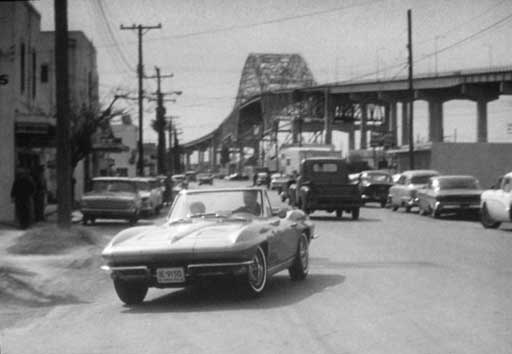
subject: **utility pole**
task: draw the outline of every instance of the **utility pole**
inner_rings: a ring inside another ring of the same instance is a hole
[[[56,93],[57,113],[56,123],[57,153],[56,159],[57,179],[58,224],[59,227],[69,229],[71,225],[72,197],[72,185],[71,181],[72,177],[70,139],[70,124],[69,120],[70,112],[68,72],[68,31],[67,8],[67,0],[54,0],[55,32]]]
[[[166,125],[165,118],[165,114],[166,110],[163,104],[164,100],[163,99],[164,94],[161,91],[161,78],[171,78],[174,76],[173,74],[163,75],[160,74],[160,67],[155,67],[156,75],[145,77],[148,78],[157,78],[157,85],[156,98],[157,102],[156,115],[156,125],[158,136],[158,149],[157,154],[158,174],[167,174],[167,165],[165,156],[166,152],[165,125]]]
[[[137,68],[138,82],[138,95],[139,117],[139,129],[138,152],[139,157],[137,165],[138,169],[138,175],[143,176],[144,174],[144,161],[143,138],[143,70],[143,55],[142,38],[144,33],[146,33],[142,31],[147,30],[146,32],[152,29],[161,29],[161,23],[156,26],[151,26],[135,25],[130,26],[125,26],[121,25],[120,28],[122,30],[137,30],[138,34],[138,64]]]
[[[411,11],[409,8],[407,12],[408,26],[408,44],[407,46],[409,55],[408,56],[408,64],[409,68],[408,72],[409,94],[409,106],[408,108],[409,118],[409,168],[414,170],[414,141],[413,137],[414,107],[414,101],[413,78],[413,62],[412,39],[412,26]]]

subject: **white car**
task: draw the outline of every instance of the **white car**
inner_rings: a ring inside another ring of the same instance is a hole
[[[486,228],[498,228],[502,222],[512,222],[512,172],[510,172],[501,177],[492,189],[484,191],[481,196],[481,223]]]
[[[157,179],[151,178],[138,177],[133,179],[136,183],[142,203],[141,208],[141,212],[151,215],[158,215],[163,205],[163,196]]]

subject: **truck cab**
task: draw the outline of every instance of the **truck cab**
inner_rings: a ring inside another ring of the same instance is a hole
[[[341,217],[344,211],[350,213],[354,220],[358,219],[360,207],[362,203],[361,199],[361,195],[357,185],[351,184],[349,180],[347,164],[343,159],[332,157],[313,157],[302,160],[300,167],[299,174],[294,185],[290,186],[290,193],[294,194],[293,198],[293,203],[307,213],[311,213],[317,210],[325,210],[329,212],[335,211],[337,217]]]

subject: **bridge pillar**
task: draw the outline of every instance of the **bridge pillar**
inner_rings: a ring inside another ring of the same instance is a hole
[[[488,141],[487,122],[487,106],[488,100],[481,98],[476,101],[477,105],[477,142],[484,143]]]
[[[401,141],[401,145],[408,145],[409,143],[409,117],[408,108],[409,104],[407,101],[403,101],[402,104],[402,118],[401,137],[402,137]]]
[[[185,169],[188,170],[190,169],[191,161],[190,163],[191,153],[187,151],[186,153],[185,151]]]
[[[302,128],[301,119],[302,118],[296,117],[292,120],[291,124],[292,123],[291,129],[292,131],[292,143],[295,144],[299,143],[301,139],[301,132]]]
[[[353,129],[352,129],[348,131],[348,150],[351,151],[355,149],[355,133]]]
[[[431,142],[442,142],[444,137],[443,126],[443,101],[439,98],[433,98],[428,100],[429,118],[429,136]]]
[[[397,103],[396,101],[392,101],[390,102],[389,102],[387,107],[388,107],[387,111],[389,115],[388,122],[388,129],[392,135],[393,139],[393,144],[396,145],[397,129]]]
[[[210,164],[210,168],[212,172],[214,172],[216,168],[217,162],[217,154],[215,141],[212,139],[211,145],[210,148],[210,158],[209,160]]]
[[[360,138],[360,149],[366,149],[367,147],[367,107],[366,103],[361,103],[360,106],[361,111]]]
[[[329,91],[327,88],[324,92],[324,143],[327,144],[332,144],[332,129],[333,111],[331,108]]]

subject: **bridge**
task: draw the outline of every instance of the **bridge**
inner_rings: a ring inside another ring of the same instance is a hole
[[[213,132],[184,144],[185,164],[190,167],[190,155],[195,151],[199,152],[199,165],[213,168],[219,164],[219,155],[239,154],[239,161],[244,161],[244,148],[252,148],[254,162],[261,164],[265,145],[277,154],[278,146],[277,135],[287,131],[291,143],[303,142],[305,132],[316,142],[332,144],[332,131],[348,132],[350,151],[355,149],[355,130],[360,132],[359,149],[368,149],[370,136],[379,136],[387,147],[397,147],[397,137],[400,132],[402,145],[409,145],[409,120],[410,94],[407,77],[388,80],[369,80],[353,82],[341,82],[317,85],[310,70],[299,54],[251,54],[247,59],[242,72],[238,93],[233,110]],[[431,142],[443,142],[443,103],[455,98],[476,101],[477,133],[477,142],[487,142],[487,127],[488,123],[487,104],[505,94],[512,94],[512,66],[499,68],[467,70],[415,76],[413,82],[414,99],[428,102],[429,136]],[[401,132],[397,131],[398,104],[402,110]]]

